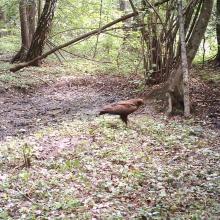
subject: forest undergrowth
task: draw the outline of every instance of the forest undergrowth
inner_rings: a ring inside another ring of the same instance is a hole
[[[0,219],[174,219],[218,219],[220,215],[220,181],[219,177],[220,141],[220,133],[215,120],[205,116],[218,114],[218,108],[216,103],[206,105],[208,92],[216,88],[215,96],[219,91],[215,83],[203,81],[198,77],[193,81],[197,87],[193,87],[196,95],[192,98],[195,103],[195,114],[189,119],[185,119],[180,116],[169,117],[158,109],[157,102],[149,102],[135,114],[130,117],[128,128],[115,116],[98,116],[98,110],[104,104],[136,96],[140,93],[140,78],[133,79],[121,75],[79,74],[71,70],[60,67],[46,67],[42,70],[37,68],[30,68],[13,75],[8,75],[5,70],[8,64],[4,64],[0,74],[1,92],[0,101],[1,105],[0,114],[1,123],[0,134]],[[201,93],[199,88],[203,89]]]

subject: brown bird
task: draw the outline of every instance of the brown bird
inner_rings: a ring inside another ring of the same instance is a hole
[[[140,98],[136,98],[138,99],[133,99],[122,101],[115,103],[110,104],[103,107],[99,114],[100,115],[106,114],[115,115],[120,115],[121,120],[127,125],[128,121],[128,115],[136,111],[140,106],[144,104],[144,100]]]

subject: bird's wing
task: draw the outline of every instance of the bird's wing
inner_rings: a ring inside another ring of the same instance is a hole
[[[131,105],[135,105],[134,100],[136,99],[132,99],[128,100],[120,101],[116,103],[113,104],[118,105],[129,105],[127,104]]]
[[[103,112],[111,114],[116,114],[120,115],[123,114],[127,115],[130,114],[138,109],[138,107],[134,105],[126,103],[122,104],[117,104],[105,106],[102,110],[102,112]]]

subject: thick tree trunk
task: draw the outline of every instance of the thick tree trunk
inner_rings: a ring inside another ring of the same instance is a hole
[[[182,7],[182,0],[178,0],[178,7],[179,25],[179,30],[181,49],[181,62],[182,66],[183,84],[183,88],[184,106],[184,114],[187,118],[190,114],[190,110],[189,91],[189,75],[187,58],[186,49],[185,34],[184,23]]]
[[[194,58],[198,49],[207,27],[211,15],[213,4],[213,0],[203,0],[203,1],[201,9],[200,14],[194,28],[190,38],[188,41],[186,49],[187,49],[187,57],[189,67],[191,65]],[[168,84],[168,91],[169,103],[172,103],[169,107],[169,112],[173,112],[177,109],[183,110],[184,108],[184,102],[183,81],[183,77],[181,67],[181,65],[179,65],[176,70],[171,73]]]
[[[157,83],[161,82],[161,71],[162,65],[161,67],[162,61],[161,50],[160,43],[158,37],[158,28],[156,24],[157,24],[157,18],[155,15],[151,15],[153,16],[150,16],[150,21],[148,22],[152,25],[149,25],[149,30],[151,34],[148,37],[149,41],[149,46],[148,50],[151,51],[148,55],[150,57],[149,68],[151,72],[151,77],[146,79],[146,84],[159,84]]]
[[[20,18],[21,36],[21,47],[17,54],[13,57],[11,61],[12,63],[20,61],[24,61],[26,57],[27,51],[30,45],[29,32],[28,18],[27,11],[27,0],[20,0],[19,7]]]
[[[220,0],[217,0],[216,3],[216,33],[217,41],[218,49],[216,57],[216,65],[219,66],[220,66]]]
[[[29,41],[31,42],[35,31],[36,23],[36,14],[37,10],[36,8],[36,4],[35,0],[32,0],[31,2],[30,0],[27,8],[28,21],[29,33]]]
[[[58,0],[46,0],[44,8],[39,21],[38,24],[38,25],[33,37],[30,48],[29,47],[28,53],[26,59],[27,62],[36,58],[42,55],[45,44],[48,37],[48,35],[51,29],[53,17],[54,17],[54,13],[57,1]],[[34,66],[39,66],[41,62],[39,61],[41,60],[37,60],[37,61],[31,64]]]

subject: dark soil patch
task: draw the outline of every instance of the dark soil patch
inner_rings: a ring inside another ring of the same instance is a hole
[[[0,113],[0,140],[2,140],[8,136],[13,136],[24,135],[39,129],[45,126],[60,123],[63,121],[71,120],[76,117],[81,117],[89,119],[96,117],[99,109],[103,104],[112,102],[134,96],[133,91],[138,88],[136,83],[126,81],[124,77],[102,76],[98,78],[89,76],[91,77],[82,78],[70,77],[62,79],[49,86],[42,87],[28,93],[23,93],[16,91],[9,91],[1,94],[0,101],[1,106]]]
[[[201,80],[199,77],[191,78],[190,87],[190,91],[191,111],[191,115],[195,118],[195,122],[200,124],[201,126],[208,127],[212,129],[220,129],[220,88],[219,83],[215,82],[209,82]],[[146,97],[155,100],[154,105],[156,111],[161,112],[166,112],[167,106],[167,98],[165,95],[165,89],[164,84],[158,84],[160,85],[155,85],[146,89],[145,94]],[[180,120],[185,119],[182,117],[184,112],[180,113],[179,112]]]
[[[207,125],[213,128],[215,128],[220,129],[220,88],[218,84],[212,83],[205,83],[200,80],[196,79],[193,79],[191,89],[192,98],[191,96],[193,114],[197,117],[197,120],[201,122],[203,125]]]
[[[98,115],[99,108],[104,104],[138,96],[138,88],[139,84],[135,80],[131,81],[125,77],[119,76],[101,75],[103,76],[69,77],[64,77],[51,84],[51,83],[22,92],[22,90],[9,90],[1,93],[0,100],[0,118],[1,122],[0,127],[0,140],[4,140],[7,136],[23,136],[47,126],[61,123],[64,121],[70,121],[76,118],[91,120]],[[191,87],[193,116],[196,116],[196,121],[200,124],[216,129],[220,129],[220,88],[215,84],[208,84],[193,78]],[[166,106],[160,102],[150,103],[138,112],[144,112],[156,118],[158,113],[155,111],[154,106],[157,106],[157,110],[164,112],[166,111]],[[150,91],[152,88],[148,88]]]

